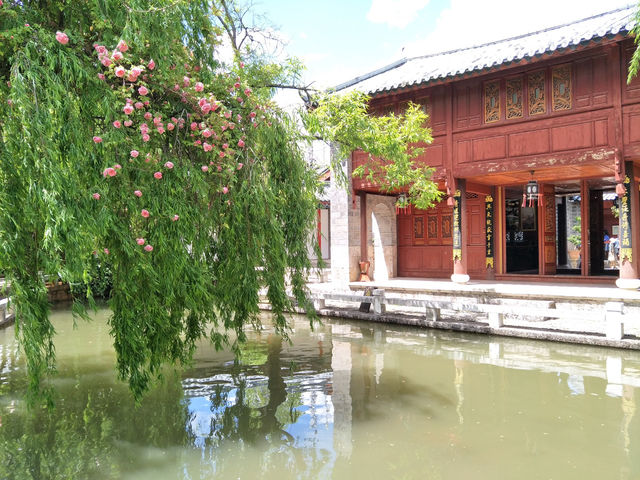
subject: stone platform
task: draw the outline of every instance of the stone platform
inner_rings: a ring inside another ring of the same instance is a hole
[[[315,299],[327,297],[325,302],[318,303],[320,314],[340,317],[441,329],[623,348],[640,349],[640,292],[623,290],[607,285],[581,285],[475,281],[462,286],[445,280],[394,278],[385,281],[355,282],[340,286],[328,283],[309,285]],[[387,304],[378,314],[358,312],[358,303],[341,301],[342,296],[361,296],[367,288],[382,291]],[[500,312],[500,322],[495,322],[496,312]]]

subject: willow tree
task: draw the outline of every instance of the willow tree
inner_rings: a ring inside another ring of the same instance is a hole
[[[0,266],[10,286],[16,313],[17,335],[26,357],[32,395],[49,392],[41,381],[55,369],[54,326],[50,321],[45,281],[52,277],[75,285],[90,282],[90,267],[96,258],[111,263],[113,274],[110,327],[117,356],[117,371],[138,399],[165,365],[189,362],[198,339],[208,337],[218,348],[230,343],[235,347],[244,340],[243,326],[259,323],[258,299],[262,291],[269,297],[277,330],[287,332],[286,312],[296,303],[311,310],[305,291],[309,231],[313,228],[317,182],[312,168],[304,162],[299,143],[310,135],[339,138],[346,149],[365,146],[405,160],[407,142],[429,137],[421,126],[425,118],[417,109],[385,130],[385,139],[362,135],[378,120],[366,115],[366,109],[343,108],[344,116],[309,114],[311,131],[305,132],[270,100],[276,85],[297,82],[300,65],[295,61],[277,62],[257,53],[250,43],[233,47],[233,60],[225,64],[215,59],[224,34],[242,11],[228,1],[184,0],[64,0],[51,1],[5,0],[0,3],[0,233]],[[74,313],[85,316],[84,301],[74,304]],[[350,103],[366,105],[365,97],[353,96]],[[413,168],[405,161],[400,177],[405,174]]]

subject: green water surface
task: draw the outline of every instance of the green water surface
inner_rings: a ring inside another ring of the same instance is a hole
[[[28,411],[25,404],[26,377],[23,358],[17,347],[13,328],[0,329],[0,479],[263,479],[640,479],[640,426],[636,402],[640,397],[640,352],[458,334],[329,319],[311,331],[307,319],[296,317],[290,345],[268,329],[251,335],[238,363],[230,352],[217,352],[205,343],[199,348],[193,367],[180,374],[170,373],[136,408],[125,385],[115,379],[115,358],[108,333],[107,310],[102,310],[91,323],[81,322],[75,330],[69,311],[54,312],[58,373],[53,382],[57,392],[55,411]]]

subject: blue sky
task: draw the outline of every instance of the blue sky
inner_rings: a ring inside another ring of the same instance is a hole
[[[537,0],[533,2],[518,0],[328,0],[321,1],[302,0],[256,0],[255,9],[265,14],[287,42],[287,55],[300,57],[307,66],[306,80],[315,82],[318,88],[333,86],[403,57],[439,51],[492,41],[557,25],[627,5],[630,0]]]

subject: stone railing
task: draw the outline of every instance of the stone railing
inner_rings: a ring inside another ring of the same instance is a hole
[[[319,310],[326,307],[326,300],[370,304],[373,308],[373,315],[385,314],[387,305],[420,308],[424,310],[427,321],[441,321],[441,310],[447,310],[459,312],[487,314],[489,327],[496,329],[504,328],[504,319],[506,315],[512,315],[534,319],[552,319],[569,320],[577,322],[588,320],[605,322],[606,339],[621,340],[624,335],[624,323],[632,320],[635,316],[625,310],[624,302],[608,302],[603,305],[594,305],[590,310],[564,309],[556,309],[554,302],[542,302],[542,307],[527,305],[525,307],[514,304],[493,304],[481,303],[476,299],[456,298],[452,297],[440,300],[412,298],[386,297],[384,289],[374,289],[371,295],[323,292],[314,293],[312,297],[315,309]]]

